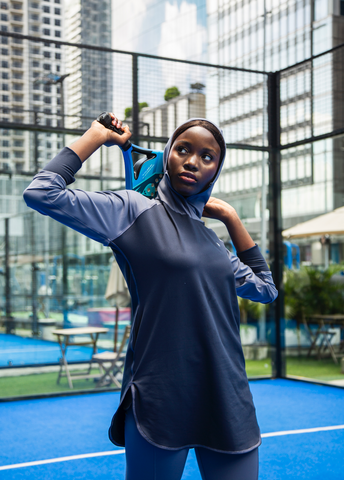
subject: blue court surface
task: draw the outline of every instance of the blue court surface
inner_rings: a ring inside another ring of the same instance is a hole
[[[61,353],[60,347],[58,343],[34,338],[24,338],[16,335],[4,334],[0,334],[0,367],[9,365],[16,366],[48,364],[58,364]],[[66,356],[68,362],[76,362],[89,361],[92,355],[92,347],[84,346],[68,346]],[[102,351],[100,348],[98,351]]]
[[[2,480],[29,478],[35,480],[78,479],[124,480],[125,468],[124,450],[111,444],[107,436],[107,430],[113,413],[119,401],[119,394],[111,392],[96,394],[0,403],[0,476]],[[344,480],[343,462],[344,456],[344,389],[286,380],[261,380],[250,383],[264,442],[260,448],[260,480],[308,479]],[[201,480],[193,451],[191,449],[182,480]]]

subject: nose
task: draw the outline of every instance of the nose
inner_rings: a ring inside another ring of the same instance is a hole
[[[187,158],[184,165],[184,168],[194,171],[197,171],[198,169],[198,158],[196,154],[192,154],[187,157]]]

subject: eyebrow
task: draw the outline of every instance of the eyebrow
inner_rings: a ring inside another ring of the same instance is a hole
[[[206,153],[207,152],[211,153],[216,156],[217,154],[217,153],[214,149],[207,147],[203,147],[202,151]],[[180,139],[182,140],[178,140],[178,138],[175,142],[175,145],[179,143],[184,144],[188,146],[192,146],[192,143],[186,140]]]

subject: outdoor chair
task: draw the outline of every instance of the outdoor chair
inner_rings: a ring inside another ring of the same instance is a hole
[[[106,351],[92,355],[92,360],[97,362],[102,373],[101,377],[97,380],[96,387],[107,385],[112,383],[118,387],[121,387],[121,384],[116,377],[116,375],[121,374],[121,371],[124,365],[126,350],[125,348],[130,335],[131,328],[128,324],[125,329],[121,343],[117,352]]]

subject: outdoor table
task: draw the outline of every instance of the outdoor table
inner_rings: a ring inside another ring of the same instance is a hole
[[[100,375],[94,375],[90,374],[92,363],[92,356],[97,353],[97,343],[99,334],[108,332],[108,328],[96,327],[82,327],[78,328],[55,329],[52,333],[57,335],[61,351],[62,357],[60,364],[60,368],[57,383],[59,383],[61,376],[67,376],[69,387],[73,389],[72,379],[83,379],[96,378]],[[70,373],[66,357],[67,346],[83,346],[86,345],[92,345],[93,349],[90,360],[87,372],[82,374],[72,374]],[[71,337],[78,336],[89,336],[89,338],[77,342],[71,341]],[[66,373],[62,373],[64,369]]]
[[[328,348],[335,363],[339,363],[331,342],[335,332],[331,332],[331,328],[339,327],[341,331],[344,329],[344,314],[314,314],[309,316],[305,317],[304,322],[305,327],[310,337],[312,342],[308,352],[309,357],[313,349],[317,351],[318,358],[321,358],[321,350],[325,342],[325,349]],[[319,327],[315,332],[309,327],[315,324]],[[344,340],[341,340],[340,349],[343,347]],[[320,339],[320,344],[317,346],[318,339]]]

